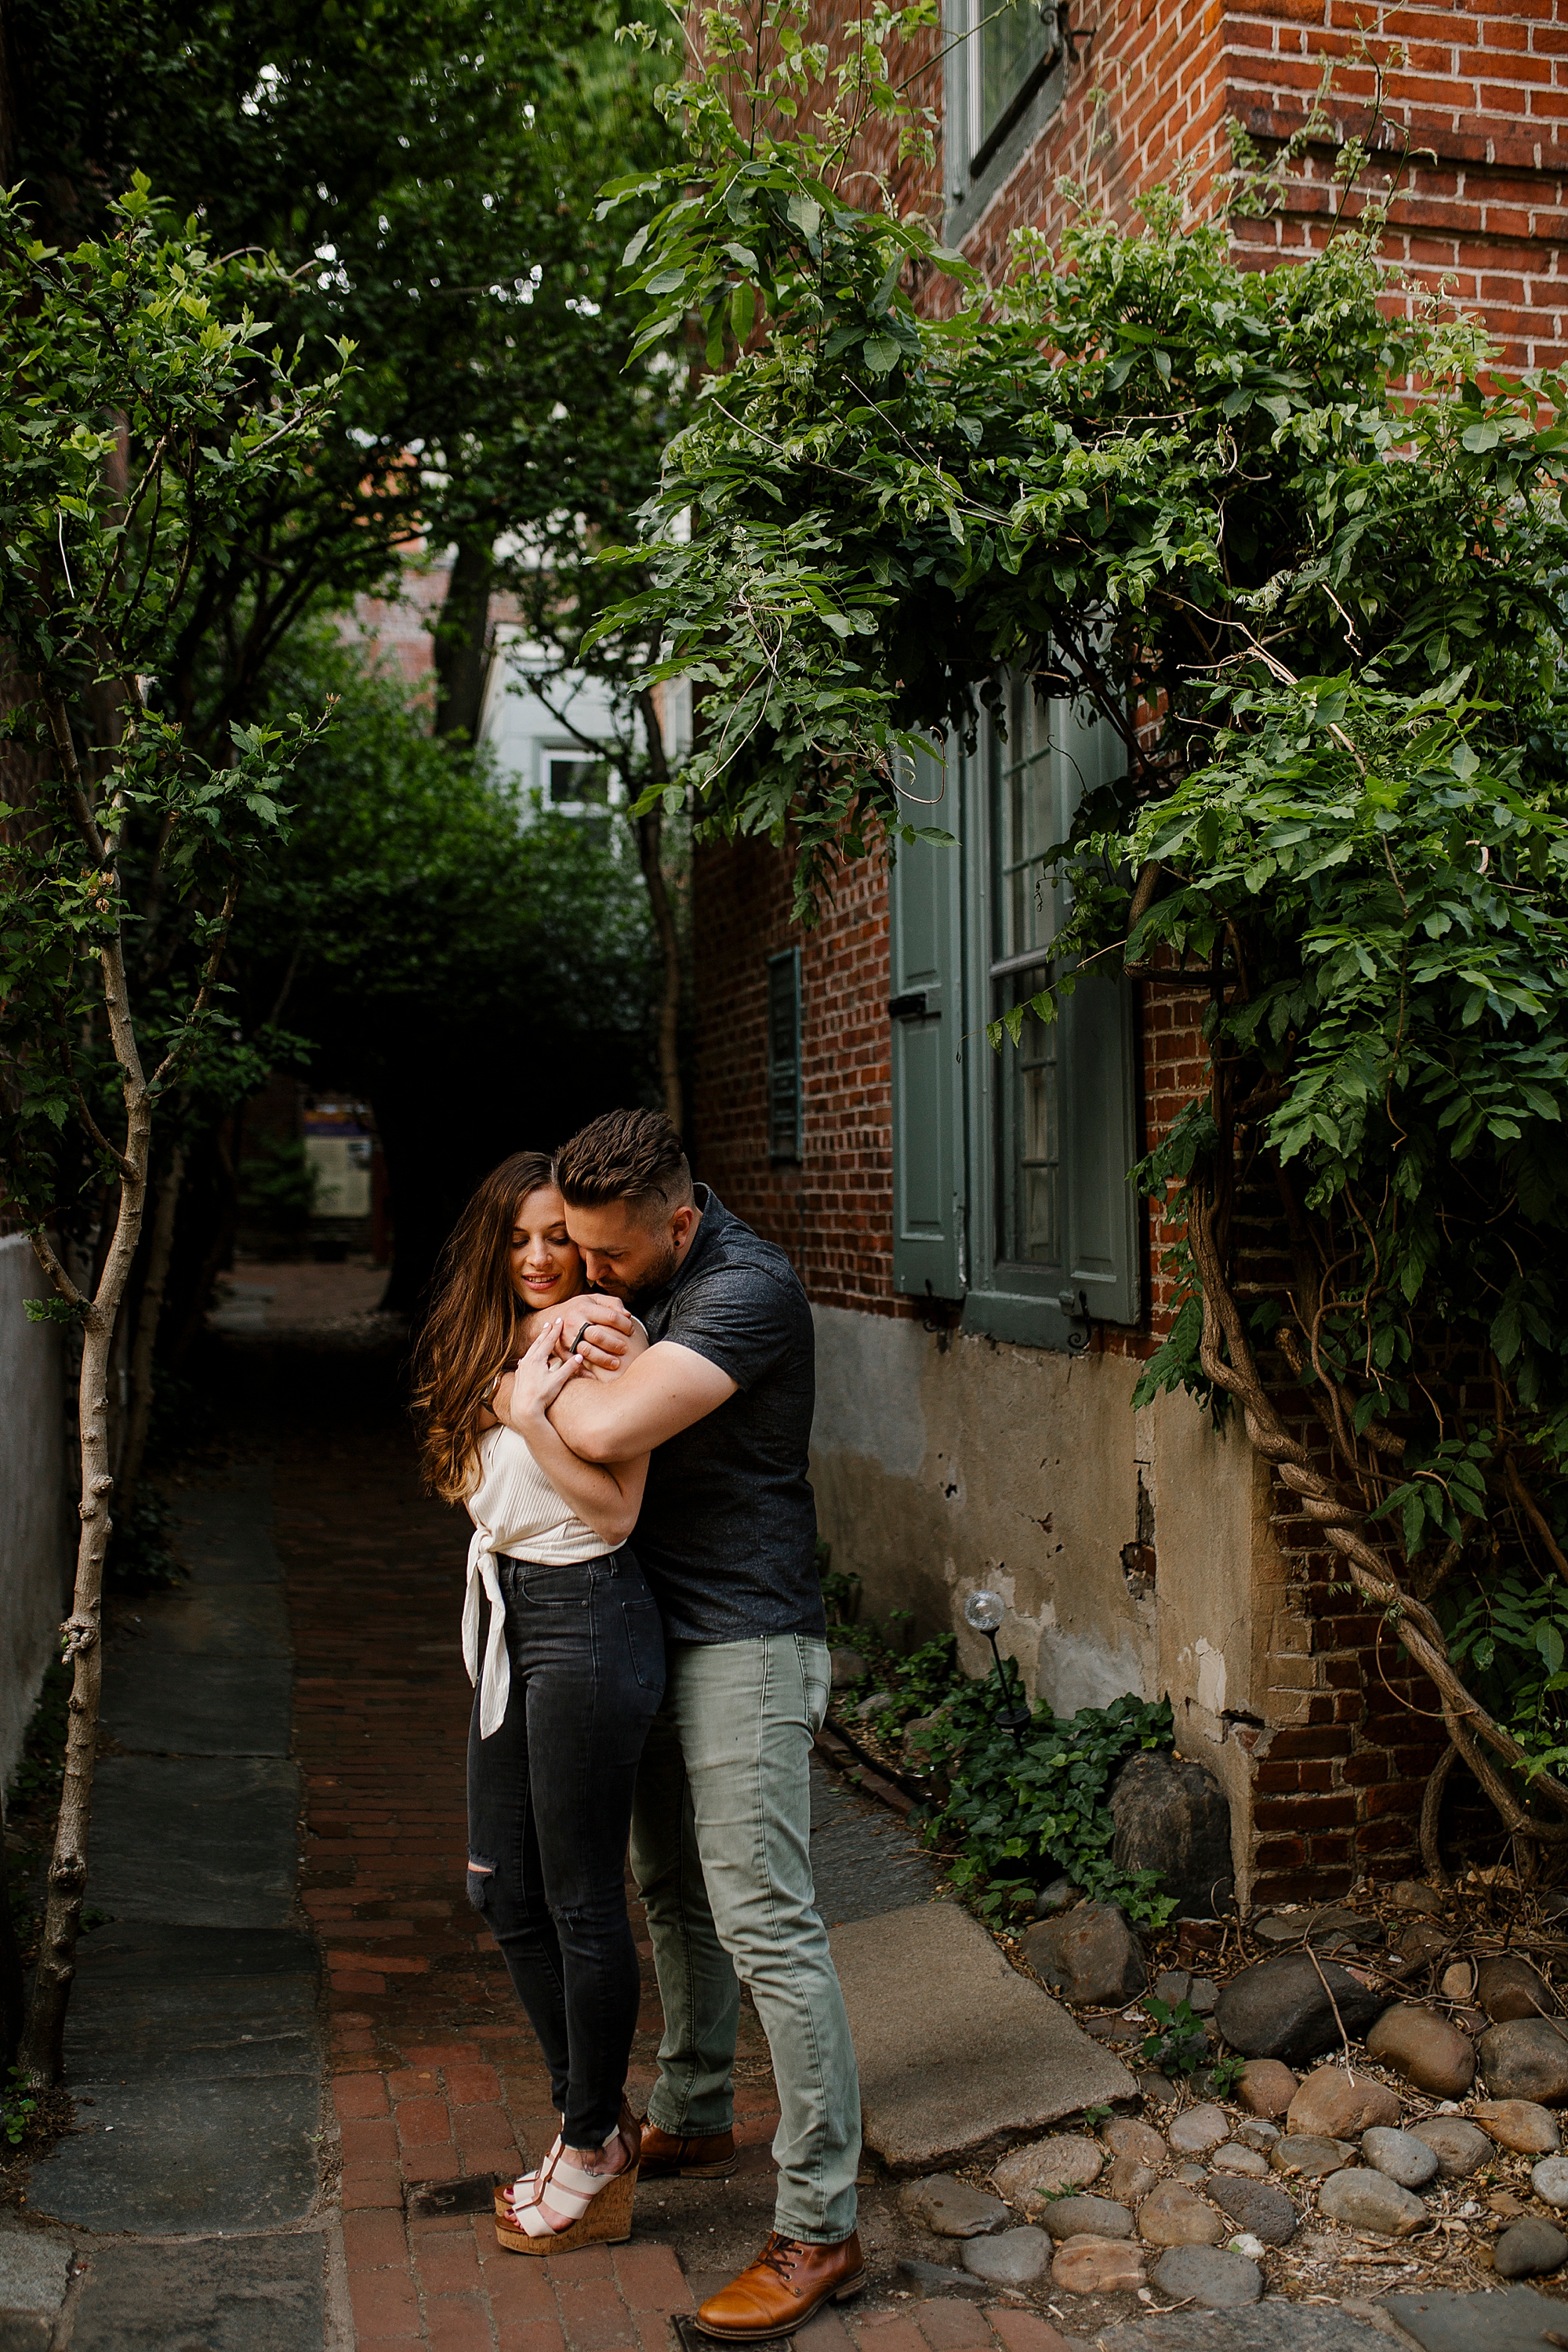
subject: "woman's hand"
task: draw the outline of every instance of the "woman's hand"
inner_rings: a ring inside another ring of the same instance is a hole
[[[544,1422],[550,1406],[567,1383],[588,1369],[581,1356],[567,1350],[562,1318],[536,1322],[536,1334],[527,1351],[518,1360],[515,1370],[503,1377],[497,1389],[493,1407],[498,1419],[525,1435]],[[552,1361],[557,1348],[561,1356]]]

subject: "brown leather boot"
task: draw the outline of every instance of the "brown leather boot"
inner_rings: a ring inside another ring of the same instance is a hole
[[[821,2245],[791,2241],[773,2232],[756,2261],[730,2284],[702,2304],[697,2315],[697,2326],[709,2336],[735,2343],[793,2335],[828,2300],[844,2300],[863,2286],[865,2272],[858,2233],[834,2244]]]
[[[734,2171],[738,2159],[732,2129],[715,2134],[677,2137],[646,2121],[643,2126],[641,2147],[641,2177],[645,2179],[723,2179]]]

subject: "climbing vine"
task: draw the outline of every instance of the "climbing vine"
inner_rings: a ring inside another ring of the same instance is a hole
[[[764,832],[797,845],[802,911],[829,885],[835,859],[936,833],[910,794],[910,751],[968,745],[1007,671],[1098,710],[1125,745],[1124,777],[1089,795],[1046,864],[1071,881],[1074,908],[1036,1013],[1120,970],[1201,996],[1210,1076],[1139,1172],[1165,1212],[1180,1311],[1144,1382],[1230,1402],[1357,1593],[1436,1685],[1447,1732],[1531,1860],[1568,1838],[1568,1329],[1563,1120],[1568,1103],[1568,853],[1562,584],[1568,558],[1568,386],[1559,375],[1503,376],[1479,324],[1403,280],[1381,257],[1385,209],[1365,188],[1366,143],[1341,149],[1339,219],[1320,253],[1267,273],[1237,267],[1221,220],[1195,215],[1182,187],[1152,191],[1131,230],[1078,205],[1056,248],[1021,232],[1003,283],[985,285],[888,182],[868,190],[862,132],[918,155],[934,37],[928,10],[870,10],[847,48],[812,47],[799,6],[721,0],[673,90],[690,131],[679,178],[631,180],[605,193],[637,222],[625,260],[637,288],[700,323],[710,374],[643,520],[653,587],[602,625],[663,628],[668,668],[700,682],[706,731],[688,775],[709,833]],[[1293,151],[1263,176],[1238,135],[1231,201],[1256,210],[1280,200]],[[1289,1272],[1249,1266],[1243,1239],[1256,1215],[1284,1220]],[[1429,1790],[1422,1834],[1435,1871],[1440,1771]]]

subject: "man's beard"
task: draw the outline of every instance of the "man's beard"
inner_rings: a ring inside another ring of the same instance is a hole
[[[674,1243],[667,1237],[663,1246],[655,1259],[639,1273],[635,1284],[629,1286],[629,1292],[636,1295],[652,1295],[666,1287],[677,1271],[679,1260]]]

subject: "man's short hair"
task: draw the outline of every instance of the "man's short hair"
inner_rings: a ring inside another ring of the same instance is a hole
[[[568,1205],[591,1208],[623,1201],[637,1214],[653,1220],[664,1211],[693,1201],[692,1179],[680,1136],[663,1111],[622,1108],[605,1114],[590,1123],[560,1150],[555,1158],[555,1180]]]

